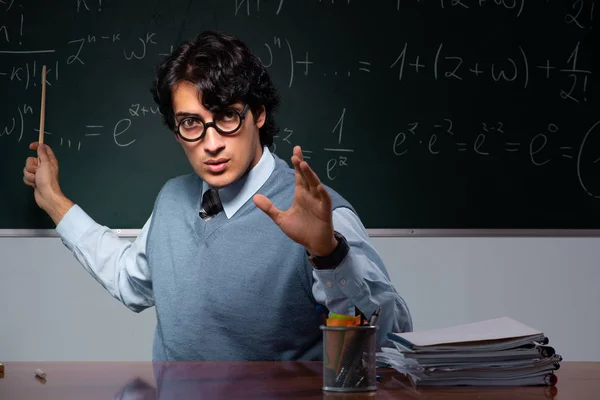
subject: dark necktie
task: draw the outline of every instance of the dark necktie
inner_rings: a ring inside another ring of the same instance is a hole
[[[204,193],[202,200],[202,205],[199,214],[201,218],[207,220],[211,218],[215,215],[219,213],[223,208],[217,190],[213,188],[211,188]]]

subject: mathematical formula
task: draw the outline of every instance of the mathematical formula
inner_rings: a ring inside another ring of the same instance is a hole
[[[499,9],[508,11],[516,18],[520,18],[526,8],[526,0],[437,0],[432,2],[441,10],[473,13],[485,9]],[[587,2],[583,0],[568,0],[569,5],[564,15],[564,24],[581,29],[591,29],[594,15],[595,0]],[[260,0],[232,0],[234,4],[234,16],[253,16],[263,14],[279,15],[283,13],[284,0],[279,0],[267,5],[263,5]],[[365,2],[346,0],[312,0],[324,6],[362,6]],[[400,13],[408,9],[412,4],[423,5],[429,5],[428,2],[422,2],[418,0],[395,0],[395,10]],[[381,8],[383,12],[391,11],[392,2],[375,6]],[[548,0],[543,3],[547,8],[552,6]],[[534,2],[535,6],[540,5]]]
[[[4,80],[13,83],[19,83],[26,91],[31,87],[38,87],[39,80],[39,76],[41,76],[42,66],[34,60],[33,62],[26,62],[23,64],[14,65],[4,70],[0,70],[0,83]],[[46,73],[46,83],[48,87],[50,87],[59,80],[59,63],[57,60],[52,67],[48,67]]]
[[[368,60],[358,59],[353,67],[345,70],[333,71],[311,58],[309,50],[302,53],[302,58],[298,58],[289,39],[275,36],[271,42],[264,43],[263,52],[258,52],[259,59],[267,69],[282,67],[281,63],[287,64],[289,75],[287,87],[291,88],[299,74],[305,79],[312,79],[320,77],[349,78],[361,75],[364,80],[367,75],[384,74],[391,82],[395,80],[412,82],[416,76],[425,75],[432,81],[452,80],[459,82],[469,79],[476,79],[508,85],[515,89],[524,90],[528,88],[532,80],[555,82],[555,95],[568,102],[585,103],[587,98],[588,83],[592,73],[589,69],[580,67],[579,55],[581,42],[574,43],[570,54],[564,54],[561,60],[547,58],[534,61],[530,60],[525,49],[520,45],[510,56],[500,57],[495,62],[475,61],[468,62],[457,52],[452,44],[440,42],[434,54],[423,54],[405,42],[398,53],[391,55],[387,64],[377,64]],[[91,46],[99,46],[103,41],[115,43],[121,40],[119,33],[109,35],[92,35],[67,42],[72,46],[72,52],[63,59],[66,65],[78,64],[85,65],[85,54]],[[36,84],[36,77],[42,67],[34,61],[0,67],[0,80],[5,79],[11,82],[21,83],[24,90]],[[157,46],[156,33],[148,33],[137,38],[138,44],[121,50],[121,56],[126,60],[141,60],[147,57],[150,46]],[[47,82],[50,86],[59,79],[59,69],[60,61],[56,61],[51,69]],[[163,57],[170,53],[160,52],[153,56]],[[169,51],[173,50],[173,45],[169,45]],[[55,50],[44,50],[51,53]],[[285,54],[279,54],[281,49]],[[277,61],[281,65],[274,65]]]
[[[82,126],[74,127],[68,132],[59,133],[53,130],[51,125],[43,133],[48,136],[53,146],[78,151],[94,148],[94,142],[108,136],[116,147],[129,147],[137,141],[134,137],[125,135],[132,128],[133,122],[136,118],[161,114],[157,107],[139,104],[133,104],[128,108],[129,118],[123,118],[108,126],[104,123],[88,123]],[[34,113],[39,113],[39,109],[35,109],[30,104],[23,104],[18,107],[8,123],[0,122],[0,140],[13,138],[18,143],[24,140],[30,142],[37,139],[39,131],[36,127],[39,121],[35,118],[28,121],[25,117],[29,115],[34,116]]]
[[[266,55],[258,56],[266,68],[271,68],[277,58],[278,50],[284,50],[287,60],[283,61],[280,55],[278,61],[288,63],[289,71],[288,88],[293,86],[295,76],[299,73],[304,76],[329,76],[349,78],[356,75],[383,74],[399,81],[412,81],[415,76],[425,74],[433,81],[449,80],[462,81],[469,78],[473,78],[512,85],[513,88],[527,89],[532,78],[544,81],[557,79],[559,83],[555,92],[560,98],[577,103],[587,101],[586,93],[588,86],[588,78],[592,72],[580,67],[579,57],[580,41],[575,42],[571,53],[564,55],[562,60],[552,60],[548,58],[531,62],[525,49],[520,45],[510,56],[500,57],[494,62],[473,61],[469,63],[454,49],[459,46],[453,46],[443,42],[438,43],[435,53],[424,55],[417,49],[413,50],[406,41],[400,50],[388,64],[378,65],[368,60],[357,60],[353,67],[340,71],[327,71],[316,61],[310,58],[308,50],[302,53],[302,58],[298,59],[289,39],[275,36],[272,43],[264,43]]]
[[[585,166],[596,165],[600,170],[600,147],[594,138],[600,138],[600,120],[592,124],[579,143],[572,143],[573,132],[563,132],[556,123],[550,123],[539,131],[531,134],[524,139],[525,134],[517,127],[508,126],[499,120],[481,122],[476,130],[464,130],[457,126],[451,118],[445,118],[434,124],[418,121],[409,123],[391,139],[391,153],[397,157],[423,156],[438,157],[450,156],[455,158],[475,156],[483,160],[490,159],[494,162],[522,162],[524,156],[533,167],[538,168],[558,162],[575,163],[579,182],[586,193],[600,199],[600,193],[593,194],[588,189],[580,170]]]
[[[253,49],[266,69],[284,73],[283,91],[293,96],[308,83],[337,82],[353,88],[356,81],[366,87],[376,81],[378,90],[399,92],[425,84],[428,91],[439,87],[446,91],[450,81],[455,87],[475,81],[490,84],[486,96],[495,97],[494,90],[511,90],[515,93],[531,93],[531,87],[551,88],[557,101],[582,108],[591,96],[592,72],[583,55],[586,41],[572,36],[565,37],[559,50],[539,50],[533,44],[507,45],[485,57],[469,53],[470,44],[444,37],[443,31],[423,44],[404,32],[375,51],[364,45],[342,47],[335,41],[309,41],[304,34],[278,27],[278,32],[258,33],[253,36]],[[1,86],[27,94],[5,108],[0,120],[0,144],[29,142],[37,139],[39,122],[38,97],[42,64],[47,66],[46,82],[48,91],[59,90],[73,71],[85,71],[100,55],[107,60],[120,62],[115,68],[138,64],[150,68],[173,51],[175,45],[162,29],[153,25],[111,28],[92,26],[83,30],[74,29],[48,47],[36,47],[27,42],[27,31],[33,28],[26,3],[18,0],[0,0],[0,79]],[[437,120],[410,120],[406,113],[400,113],[405,124],[391,128],[377,123],[376,131],[391,132],[381,139],[387,149],[385,155],[401,162],[410,158],[424,159],[479,160],[483,162],[518,163],[534,170],[561,163],[575,167],[581,187],[588,195],[596,197],[581,170],[595,166],[600,167],[600,122],[591,123],[587,131],[567,134],[568,127],[547,121],[528,133],[502,119],[510,111],[498,110],[499,119],[465,123],[459,116],[447,115]],[[273,151],[288,154],[292,146],[302,144],[304,158],[319,171],[323,181],[334,181],[357,168],[364,154],[362,149],[348,146],[347,134],[356,135],[350,116],[362,115],[356,104],[349,106],[344,98],[339,103],[326,105],[331,111],[330,124],[324,127],[317,144],[304,145],[306,134],[296,127],[294,121],[277,121],[282,125],[280,133],[275,137]],[[51,144],[65,151],[80,152],[93,151],[100,143],[109,144],[117,149],[130,148],[146,138],[141,134],[142,118],[155,118],[157,129],[162,129],[159,109],[145,97],[133,97],[139,100],[113,115],[70,126],[68,133],[47,123],[45,132]],[[373,5],[386,14],[399,15],[423,7],[435,8],[450,18],[460,15],[474,15],[478,18],[491,18],[491,13],[478,12],[487,8],[503,12],[502,18],[523,20],[533,3],[522,0],[437,0],[430,2],[415,0],[393,0]],[[270,16],[268,20],[279,20],[292,13],[298,4],[290,1],[228,0],[227,14],[238,23],[245,24],[260,20],[247,17]],[[593,24],[595,1],[568,0],[552,18],[557,18],[566,32],[589,32]],[[112,2],[100,0],[74,0],[68,4],[74,16],[93,18],[108,15],[115,10]],[[307,0],[317,12],[366,6],[366,0]],[[535,8],[560,7],[547,0]],[[376,35],[372,40],[389,40]]]

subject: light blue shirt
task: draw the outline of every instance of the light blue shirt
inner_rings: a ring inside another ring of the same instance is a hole
[[[312,291],[316,301],[326,306],[331,312],[354,315],[354,307],[360,305],[359,309],[368,317],[381,306],[378,336],[390,332],[412,331],[412,320],[406,304],[396,291],[385,271],[381,269],[367,255],[371,251],[376,253],[370,241],[366,230],[357,215],[348,208],[340,207],[333,211],[334,229],[345,237],[350,247],[349,253],[337,268],[329,270],[313,270],[314,281]],[[97,223],[78,205],[74,205],[57,225],[56,230],[65,245],[89,273],[115,298],[132,310],[138,312],[154,305],[154,301],[146,250],[146,241],[152,215],[147,220],[136,239],[132,241],[120,237],[109,228]],[[275,159],[266,146],[260,160],[244,177],[219,191],[225,215],[230,218],[251,198],[270,176],[275,166]],[[203,192],[210,188],[204,183]]]

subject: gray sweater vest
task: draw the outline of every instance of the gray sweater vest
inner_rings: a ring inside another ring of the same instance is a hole
[[[172,179],[165,184],[157,198],[147,241],[147,251],[153,285],[157,320],[153,348],[153,361],[185,360],[322,360],[322,333],[319,328],[321,321],[315,310],[316,303],[312,293],[313,275],[304,248],[290,239],[249,199],[230,220],[223,211],[208,221],[202,220],[199,215],[202,187],[202,181],[195,173]],[[292,205],[295,186],[294,171],[282,160],[275,156],[275,170],[258,192],[265,195],[280,209],[286,210]],[[351,205],[331,188],[326,187],[332,198],[333,208],[346,207],[352,209]]]

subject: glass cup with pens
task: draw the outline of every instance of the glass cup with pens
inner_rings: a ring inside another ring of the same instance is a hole
[[[362,323],[361,316],[350,316],[331,313],[326,326],[322,325],[323,337],[323,391],[345,392],[372,391],[377,390],[376,369],[376,323],[381,309],[377,309],[367,323]]]

